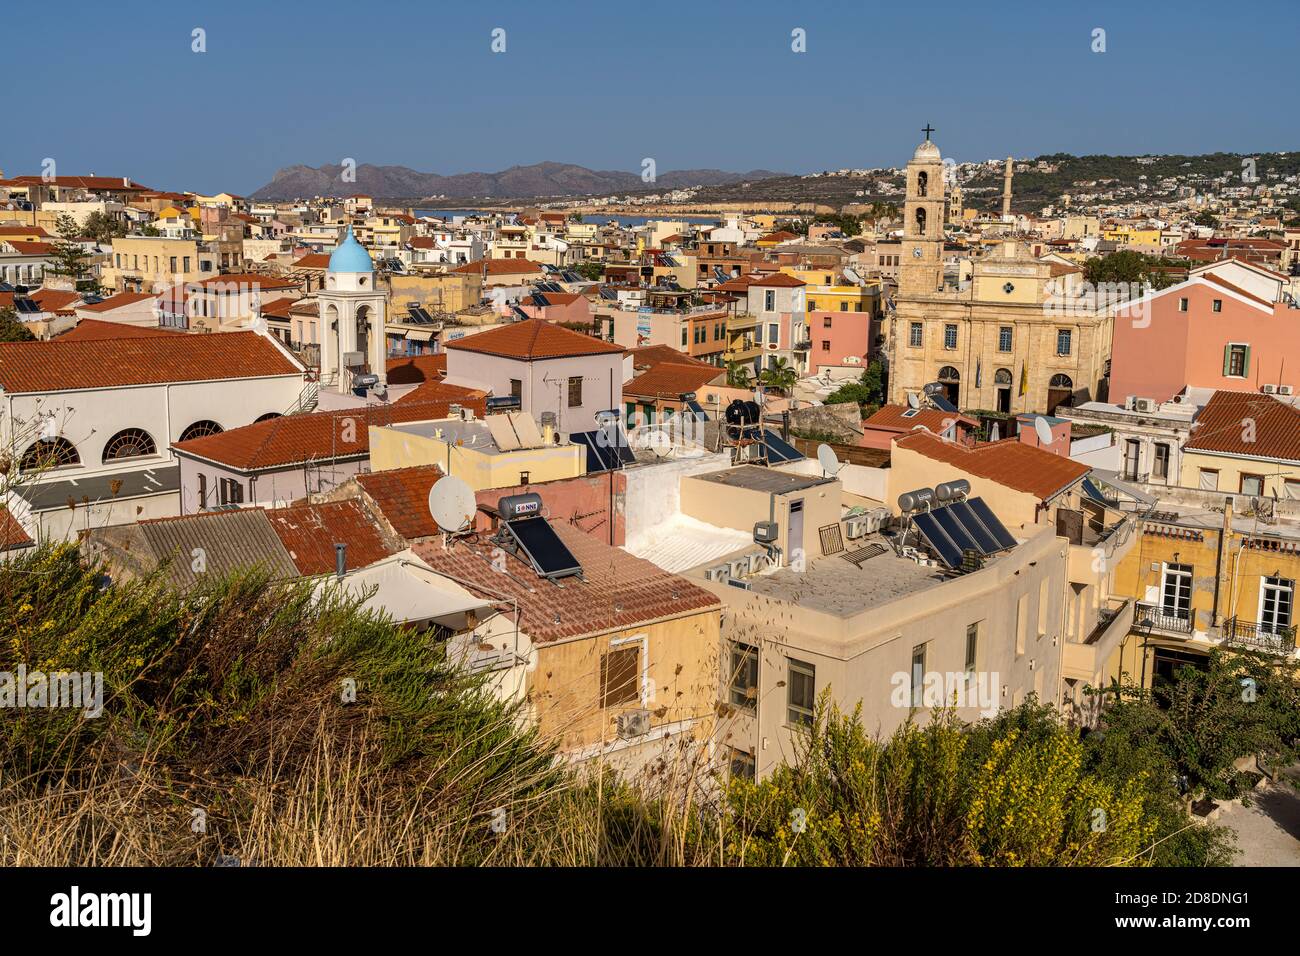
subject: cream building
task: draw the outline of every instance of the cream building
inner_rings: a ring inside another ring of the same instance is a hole
[[[890,401],[901,402],[933,381],[942,383],[949,400],[959,408],[996,410],[1008,413],[1053,411],[1058,404],[1095,399],[1101,390],[1110,343],[1109,317],[1093,309],[1084,297],[1063,293],[1065,280],[1075,269],[1035,258],[1022,242],[1001,240],[988,255],[973,262],[971,281],[944,278],[944,168],[939,148],[928,139],[918,147],[906,170],[905,219],[894,314],[889,324]]]

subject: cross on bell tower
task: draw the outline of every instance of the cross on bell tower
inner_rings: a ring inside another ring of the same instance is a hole
[[[927,126],[921,130],[925,135],[926,142],[930,140],[930,134],[936,130],[930,125],[928,123]]]

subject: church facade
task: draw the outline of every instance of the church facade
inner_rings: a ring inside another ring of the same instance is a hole
[[[319,310],[321,385],[344,394],[354,389],[358,376],[368,373],[377,374],[379,387],[386,385],[386,343],[387,295],[375,286],[374,267],[368,251],[357,241],[350,226],[345,238],[331,253],[324,285],[316,294]]]
[[[928,139],[928,134],[906,167],[905,218],[894,310],[888,322],[889,400],[906,404],[908,392],[919,395],[927,384],[940,383],[948,400],[961,410],[1050,413],[1059,405],[1102,398],[1111,336],[1110,317],[1091,308],[1079,293],[1081,276],[1075,267],[1035,258],[1023,243],[1008,239],[975,263],[969,283],[945,276],[943,260],[945,207],[944,164],[938,147]]]

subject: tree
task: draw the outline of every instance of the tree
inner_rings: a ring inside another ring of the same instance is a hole
[[[1191,220],[1195,225],[1207,226],[1217,228],[1219,223],[1218,219],[1209,209],[1203,209]]]
[[[127,231],[124,223],[105,213],[96,211],[89,214],[82,228],[82,233],[101,245],[110,243],[114,238],[125,236]]]
[[[759,376],[760,384],[786,395],[791,391],[798,380],[798,373],[782,356],[774,357],[770,366],[762,370]]]
[[[578,212],[574,212],[570,214],[569,219],[570,222],[578,223],[582,223],[584,220],[582,213]]]
[[[55,264],[51,270],[53,274],[69,278],[77,291],[91,291],[98,288],[98,283],[91,278],[91,267],[89,263],[89,255],[79,241],[82,235],[82,229],[72,217],[65,214],[57,218],[55,227],[59,238],[55,241],[53,257]]]
[[[590,281],[598,281],[602,280],[604,273],[604,268],[601,263],[592,261],[583,261],[574,265],[572,269],[584,278]]]
[[[0,342],[8,342],[31,341],[35,339],[34,333],[19,319],[15,310],[11,307],[0,308]]]
[[[752,384],[752,373],[751,368],[747,363],[733,362],[727,362],[727,383],[729,387],[740,388],[749,388]]]
[[[855,402],[861,406],[878,405],[882,402],[884,394],[884,367],[879,361],[872,361],[857,381],[845,383],[827,397],[826,404],[837,404]]]
[[[1104,284],[1149,285],[1156,289],[1162,289],[1174,283],[1175,277],[1166,269],[1180,266],[1178,262],[1151,256],[1131,250],[1121,250],[1102,257],[1091,257],[1084,262],[1084,279],[1095,287]]]

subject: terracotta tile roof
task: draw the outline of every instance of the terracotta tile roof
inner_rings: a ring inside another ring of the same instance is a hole
[[[429,489],[444,474],[437,465],[422,465],[357,475],[357,482],[397,534],[409,541],[439,534],[440,529],[430,514],[428,506]]]
[[[122,177],[84,176],[57,176],[48,180],[40,175],[25,175],[13,177],[10,182],[21,185],[47,185],[51,184],[61,187],[75,187],[95,191],[122,191],[151,192],[149,188],[131,181],[125,184]]]
[[[40,289],[28,296],[40,307],[43,312],[53,313],[66,309],[72,304],[80,300],[79,293],[62,290]],[[11,292],[0,293],[0,308],[13,307],[16,294]]]
[[[328,266],[329,260],[329,255],[324,253],[308,253],[297,259],[293,264],[293,268],[326,270]]]
[[[252,331],[109,339],[92,341],[64,341],[60,338],[48,341],[0,343],[0,388],[9,393],[104,388],[172,382],[220,380],[302,374],[302,369],[264,335]]]
[[[1091,468],[1066,458],[1023,443],[1015,438],[977,445],[971,448],[945,441],[929,433],[915,433],[895,440],[894,447],[915,451],[931,459],[949,464],[965,472],[1045,500],[1086,475]]]
[[[620,354],[624,351],[620,346],[565,328],[544,320],[536,319],[520,322],[472,335],[447,343],[445,348],[493,355],[526,361],[599,354]]]
[[[434,237],[417,236],[411,238],[408,242],[413,249],[432,249],[436,247],[436,241]]]
[[[768,241],[781,242],[799,238],[797,234],[784,230],[778,230],[761,237],[758,241]]]
[[[786,273],[777,272],[758,279],[752,283],[753,286],[764,287],[783,287],[787,288],[804,287],[806,283]]]
[[[1198,277],[1228,290],[1251,301],[1272,309],[1274,304],[1268,300],[1253,294],[1225,280],[1211,272],[1206,272]]]
[[[100,302],[77,307],[82,310],[94,313],[102,313],[155,298],[154,293],[138,292],[122,292],[104,299]]]
[[[51,243],[40,241],[28,241],[13,239],[9,239],[4,241],[15,250],[18,254],[30,256],[34,255],[45,256],[53,255],[56,247]]]
[[[537,643],[589,636],[636,627],[660,620],[718,612],[722,605],[717,597],[692,582],[602,542],[567,524],[553,523],[554,531],[583,567],[583,576],[565,578],[562,588],[537,576],[531,564],[507,553],[503,556],[508,574],[500,574],[493,565],[493,543],[484,535],[458,540],[446,551],[439,540],[415,544],[414,551],[435,570],[473,583],[484,596],[496,598],[505,593],[518,601],[522,629]]]
[[[280,289],[295,288],[299,286],[299,282],[292,280],[254,273],[229,273],[197,281],[186,282],[186,288],[207,288],[217,286],[255,286],[261,289]]]
[[[526,259],[487,259],[487,276],[512,275],[520,275],[543,272],[542,267],[539,263]],[[454,268],[451,272],[475,275],[483,272],[483,260],[475,260]]]
[[[697,391],[725,374],[725,370],[711,366],[703,367],[673,362],[660,362],[623,385],[624,396],[644,397],[675,400],[685,393]]]
[[[372,564],[394,553],[393,549],[386,545],[373,520],[356,499],[322,504],[310,504],[265,511],[266,516],[301,576],[310,576],[333,573],[336,568],[335,543],[346,543],[346,568],[350,570]]]
[[[1195,420],[1190,440],[1185,443],[1184,450],[1189,452],[1222,453],[1259,459],[1300,462],[1300,410],[1263,393],[1218,390],[1201,409]],[[1253,430],[1246,427],[1245,422],[1254,422]]]
[[[694,358],[668,345],[661,344],[629,349],[628,354],[632,356],[634,369],[644,370],[662,362],[668,362],[705,367],[716,368],[703,361]]]
[[[296,296],[286,296],[262,304],[260,311],[263,316],[274,318],[286,319],[290,318],[290,309],[300,299]]]
[[[172,445],[177,452],[209,461],[243,472],[281,468],[310,461],[325,461],[368,457],[368,426],[448,418],[448,401],[434,401],[283,416]],[[484,401],[467,401],[459,403],[473,408],[479,417],[485,414]],[[237,333],[218,333],[223,336]]]
[[[10,236],[23,236],[32,235],[48,237],[50,235],[43,227],[29,226],[0,225],[0,240]]]
[[[936,434],[946,429],[952,419],[974,428],[978,424],[975,420],[959,414],[949,413],[929,408],[918,409],[911,417],[903,417],[910,410],[906,405],[888,404],[883,406],[869,418],[863,421],[863,427],[884,430],[902,432],[912,431],[918,426],[923,426]]]
[[[136,338],[155,338],[190,334],[179,330],[169,329],[153,326],[137,326],[115,321],[92,319],[82,319],[74,328],[57,336],[54,340],[59,342],[80,341],[99,341],[107,339]]]
[[[391,357],[386,360],[387,381],[391,385],[417,384],[426,381],[440,380],[446,375],[447,355],[442,353],[399,357]]]
[[[754,284],[758,277],[751,275],[743,275],[731,279],[714,287],[716,290],[728,292],[746,292],[750,285]]]
[[[395,404],[400,405],[434,401],[476,405],[483,402],[487,397],[488,393],[482,390],[453,385],[440,381],[426,381],[399,399]]]
[[[22,526],[10,513],[6,507],[0,505],[0,552],[33,546],[34,543]]]

